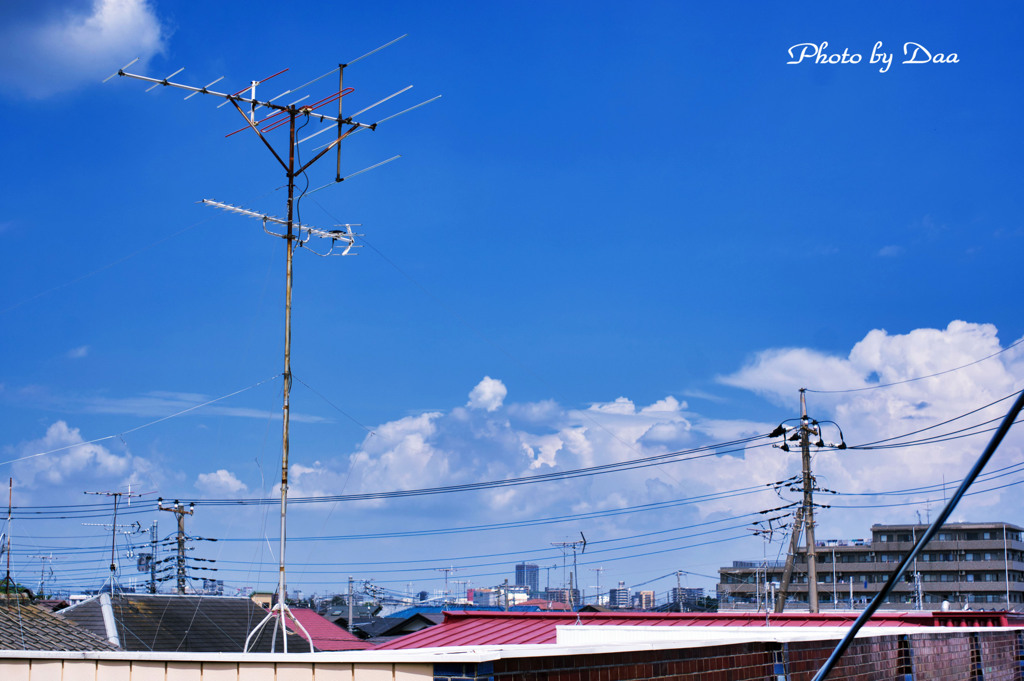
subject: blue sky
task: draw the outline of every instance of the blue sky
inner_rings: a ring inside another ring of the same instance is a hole
[[[0,11],[0,94],[4,149],[3,279],[0,459],[14,479],[17,505],[86,503],[85,491],[137,488],[163,497],[197,499],[196,534],[243,540],[216,545],[230,584],[267,587],[274,582],[274,509],[205,505],[201,500],[270,495],[279,470],[284,251],[257,223],[196,204],[205,197],[283,216],[283,173],[257,139],[235,134],[240,116],[217,102],[120,78],[99,82],[138,55],[135,72],[202,86],[220,76],[225,91],[288,68],[259,91],[270,97],[406,33],[408,38],[346,69],[346,111],[355,111],[410,84],[415,88],[373,111],[381,118],[441,93],[442,99],[343,142],[343,175],[400,154],[402,159],[302,199],[301,220],[317,226],[362,223],[359,257],[320,259],[300,251],[295,262],[293,495],[379,492],[501,479],[617,462],[755,435],[798,413],[797,388],[846,389],[913,378],[964,365],[1005,349],[1024,335],[1016,300],[1021,249],[1021,56],[1011,49],[1023,26],[1018,4],[907,3],[871,5],[638,3],[410,3],[276,5],[228,2],[205,5],[108,1],[8,3]],[[775,558],[783,544],[752,538],[748,513],[782,503],[770,493],[518,529],[398,538],[294,542],[294,561],[342,565],[295,567],[294,585],[322,592],[351,574],[397,587],[438,588],[442,566],[478,588],[502,581],[519,559],[562,564],[551,545],[585,533],[595,548],[637,544],[588,559],[582,582],[641,584],[678,569],[710,575],[733,559]],[[798,470],[799,460],[762,447],[699,460],[522,488],[396,500],[295,506],[290,534],[311,537],[450,528],[631,508],[782,480]],[[1021,389],[1024,369],[1016,348],[964,370],[891,388],[808,397],[812,416],[839,421],[848,442],[868,442],[943,421]],[[816,456],[824,485],[853,495],[956,481],[986,441],[982,436],[924,447]],[[69,583],[104,579],[103,537],[69,521],[16,525],[23,575],[36,574],[39,553],[62,554]],[[866,537],[872,522],[909,521],[938,507],[932,504],[827,510],[817,536]],[[970,498],[961,518],[1024,523],[1015,486]],[[860,54],[860,64],[787,64],[791,46],[827,42],[826,53]],[[902,64],[904,44],[911,41],[958,63]],[[1020,438],[1013,436],[992,466],[1021,463]],[[884,73],[868,62],[876,42],[896,58]],[[311,189],[333,179],[333,159],[310,171]],[[308,89],[314,99],[330,94],[330,77]],[[408,569],[361,563],[411,560]]]

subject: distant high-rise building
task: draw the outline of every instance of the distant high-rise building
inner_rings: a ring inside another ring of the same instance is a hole
[[[655,591],[641,591],[634,595],[635,607],[642,610],[650,610],[654,608],[655,602]]]
[[[670,600],[677,608],[681,603],[683,611],[690,611],[696,608],[699,599],[705,595],[703,588],[677,587],[673,587],[670,592]]]
[[[550,601],[570,604],[578,609],[581,605],[579,588],[570,590],[565,588],[548,587],[543,593],[542,597]]]
[[[611,608],[616,608],[625,609],[630,607],[629,595],[629,591],[624,582],[620,580],[618,588],[609,589],[609,599],[608,606]]]
[[[540,594],[539,583],[539,567],[535,564],[520,563],[515,566],[515,585],[528,587],[530,597],[535,597]]]

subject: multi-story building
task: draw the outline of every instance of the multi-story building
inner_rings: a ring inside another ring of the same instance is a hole
[[[540,594],[539,583],[539,567],[535,564],[520,563],[515,566],[515,585],[528,587],[530,597],[536,597]]]
[[[618,587],[609,590],[608,607],[615,609],[626,609],[630,607],[629,591],[624,582],[620,580]]]
[[[580,590],[575,588],[571,589],[563,588],[549,587],[544,590],[542,597],[550,601],[570,604],[575,608],[579,608],[583,602],[580,599]]]
[[[677,604],[682,604],[682,609],[686,611],[691,611],[695,609],[698,603],[698,599],[702,598],[705,594],[703,588],[677,587],[673,587],[670,592],[670,602]]]
[[[1024,529],[1008,523],[964,523],[947,524],[934,536],[889,595],[883,607],[890,609],[940,609],[945,601],[953,608],[1024,610]],[[819,609],[861,608],[879,592],[891,573],[927,529],[927,525],[873,525],[871,540],[829,540],[816,542]],[[764,563],[736,561],[731,568],[720,568],[720,581],[717,588],[720,608],[751,608],[772,602],[774,590],[782,580],[784,561],[771,561]],[[806,607],[808,590],[806,550],[799,548],[787,600],[791,607]]]
[[[650,590],[636,592],[633,597],[634,607],[640,610],[652,610],[655,606],[655,600],[656,596],[654,591]]]

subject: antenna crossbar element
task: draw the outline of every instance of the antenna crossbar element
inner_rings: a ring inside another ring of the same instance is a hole
[[[132,73],[121,69],[110,77],[123,76],[147,82],[153,85],[150,89],[161,85],[185,90],[193,94],[205,94],[224,99],[229,102],[246,103],[252,108],[264,107],[281,112],[288,112],[295,111],[301,114],[313,117],[320,121],[340,122],[338,118],[324,113],[312,113],[312,105],[305,107],[297,107],[293,104],[286,105],[278,104],[268,100],[259,100],[253,96],[247,97],[240,94],[251,88],[245,88],[234,94],[219,92],[209,89],[209,85],[202,87],[198,87],[170,81],[170,77],[159,79]],[[340,119],[342,123],[359,127],[372,128],[372,124],[364,124],[346,119]]]
[[[328,230],[301,224],[293,221],[290,226],[297,232],[292,238],[296,239],[299,245],[309,248],[306,244],[311,236],[331,240],[330,252],[323,253],[310,249],[316,255],[349,255],[352,248],[360,248],[355,243],[355,238],[362,235],[352,231],[353,227],[362,226],[358,223],[350,223],[336,225],[342,229]],[[264,224],[264,232],[282,238],[289,238],[287,234],[274,232],[266,228],[267,222],[288,226],[288,221],[284,219],[216,201],[204,199],[200,203],[238,214],[262,220]],[[335,247],[339,242],[345,247],[339,254],[334,252]]]

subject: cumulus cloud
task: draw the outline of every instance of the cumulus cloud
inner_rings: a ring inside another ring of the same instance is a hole
[[[32,2],[8,2],[0,14],[0,84],[32,98],[43,98],[100,80],[137,56],[141,59],[140,69],[144,69],[145,62],[165,49],[167,30],[160,22],[149,0],[101,0],[62,2],[39,0]]]
[[[49,426],[41,438],[24,442],[16,446],[6,448],[4,454],[13,460],[12,473],[17,482],[17,487],[31,496],[37,493],[43,498],[50,500],[70,496],[78,496],[90,489],[120,489],[126,491],[128,485],[156,487],[163,477],[162,471],[150,460],[134,455],[129,451],[115,451],[111,448],[116,440],[107,437],[103,443],[85,441],[78,428],[74,428],[64,421],[57,421]]]
[[[204,494],[211,495],[234,495],[248,491],[248,487],[231,472],[225,469],[220,469],[212,473],[199,473],[194,486]]]
[[[502,406],[504,400],[507,395],[507,389],[503,383],[499,380],[485,376],[473,389],[469,395],[468,407],[476,409],[484,409],[489,412],[494,412]]]
[[[309,487],[364,492],[437,487],[488,480],[510,479],[631,461],[764,434],[775,427],[743,416],[707,418],[671,394],[643,405],[623,395],[575,409],[550,400],[536,403],[511,403],[478,385],[469,406],[410,416],[380,425],[342,465],[319,467],[308,475]],[[764,396],[779,405],[780,420],[798,415],[798,388],[857,389],[898,382],[893,387],[835,394],[807,393],[812,418],[838,421],[850,446],[875,441],[939,423],[1013,392],[1024,382],[1024,347],[934,378],[898,383],[970,363],[1002,349],[994,326],[955,321],[943,329],[918,329],[902,335],[873,329],[843,357],[807,348],[766,349],[721,382]],[[799,452],[785,453],[761,440],[698,452],[683,462],[663,463],[532,486],[515,486],[469,495],[445,495],[428,514],[423,500],[414,502],[424,518],[479,522],[541,517],[695,499],[672,513],[680,525],[734,517],[778,506],[798,497],[783,490],[781,501],[770,485],[800,472]],[[902,449],[821,451],[814,455],[814,471],[820,486],[854,495],[937,484],[933,491],[897,499],[919,505],[864,511],[864,505],[893,504],[893,497],[851,496],[828,499],[833,506],[817,516],[821,537],[862,537],[873,522],[912,521],[915,509],[941,506],[943,477],[951,490],[986,442],[983,436]],[[653,514],[631,514],[600,519],[591,527],[602,536],[623,536],[664,522]],[[965,501],[963,516],[990,520],[1015,492],[1012,487]],[[1004,461],[1021,461],[1021,435],[1009,438],[1000,454]],[[1005,402],[972,417],[969,424],[999,417]],[[828,425],[823,439],[839,441],[839,432]],[[402,503],[376,501],[383,512]],[[744,494],[722,494],[745,488]]]
[[[852,389],[856,392],[808,393],[808,407],[813,417],[834,419],[841,425],[849,444],[868,443],[893,437],[938,424],[995,401],[1019,389],[1024,378],[1018,349],[978,362],[1002,350],[995,326],[955,321],[943,329],[916,329],[906,334],[892,335],[883,330],[872,330],[844,357],[827,356],[804,348],[760,352],[747,366],[721,380],[725,383],[753,390],[781,404],[796,405],[798,387],[838,390]],[[877,450],[823,451],[815,456],[815,473],[832,489],[859,494],[890,489],[932,485],[947,479],[951,490],[969,468],[987,441],[987,434],[972,438],[950,439],[912,447]],[[921,437],[951,431],[991,419],[998,420],[1009,405],[1004,401],[948,426],[926,432]],[[966,515],[997,502],[1004,494],[1017,494],[1012,488],[966,499],[962,505]],[[1003,464],[1020,461],[1022,445],[1021,434],[1012,432],[999,453]],[[939,488],[907,499],[941,506],[945,495]],[[857,518],[833,511],[822,516],[852,530]],[[825,439],[838,439],[837,431],[826,430]],[[879,513],[879,521],[893,518],[891,513]]]

